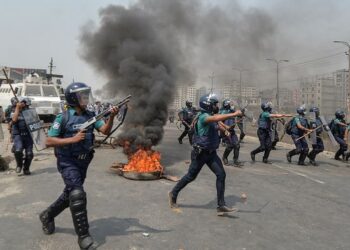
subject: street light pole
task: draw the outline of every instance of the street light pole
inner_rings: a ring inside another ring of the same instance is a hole
[[[211,95],[213,92],[213,81],[215,77],[214,75],[214,71],[211,76],[208,77],[211,79]]]
[[[276,108],[279,112],[280,105],[279,90],[279,64],[283,62],[289,62],[289,60],[284,59],[278,60],[274,58],[271,59],[270,58],[266,59],[266,60],[275,62],[276,64],[277,81],[276,99]]]
[[[242,104],[243,99],[242,96],[242,72],[247,71],[249,70],[238,68],[233,68],[231,69],[239,71],[239,88],[240,86],[239,95],[239,102],[241,106]]]
[[[346,89],[346,99],[345,99],[347,111],[347,115],[349,116],[348,98],[348,96],[350,94],[347,93],[350,87],[350,44],[348,42],[342,41],[332,41],[335,43],[340,43],[348,47],[348,85]]]

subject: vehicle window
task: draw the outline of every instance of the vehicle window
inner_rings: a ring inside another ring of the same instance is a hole
[[[40,86],[35,86],[27,85],[26,87],[24,96],[41,96],[41,93]]]
[[[43,90],[43,95],[47,97],[58,97],[55,87],[51,86],[42,86]]]

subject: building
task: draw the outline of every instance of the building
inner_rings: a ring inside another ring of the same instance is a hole
[[[300,83],[301,97],[301,104],[304,104],[308,107],[316,106],[320,108],[322,114],[329,119],[333,117],[336,110],[339,109],[347,110],[346,101],[346,94],[347,84],[337,81],[336,74],[332,74],[334,75],[318,76],[302,79]]]

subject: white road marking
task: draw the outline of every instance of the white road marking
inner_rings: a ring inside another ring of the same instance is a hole
[[[301,176],[305,178],[320,184],[325,184],[325,182],[311,177],[305,174],[289,169],[285,168],[274,163],[271,164],[276,167],[287,171],[296,175]]]

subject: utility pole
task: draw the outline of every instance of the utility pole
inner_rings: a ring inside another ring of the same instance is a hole
[[[214,73],[213,71],[212,75],[208,76],[211,80],[211,93],[213,93],[213,83],[215,76],[214,77]]]
[[[249,70],[238,68],[233,68],[231,69],[235,70],[239,72],[239,102],[241,106],[243,101],[242,94],[242,72],[247,71]]]
[[[348,42],[344,41],[332,41],[335,43],[340,43],[348,47],[348,54],[347,52],[348,60],[348,83],[345,89],[346,89],[346,98],[345,98],[347,113],[346,111],[348,118],[350,114],[349,109],[348,101],[349,97],[349,93],[348,93],[350,86],[350,44]]]
[[[276,98],[276,108],[279,112],[280,105],[280,101],[279,88],[279,64],[283,62],[289,62],[289,60],[284,59],[278,60],[274,58],[268,59],[266,59],[266,60],[275,62],[276,64],[277,81],[277,85]]]

